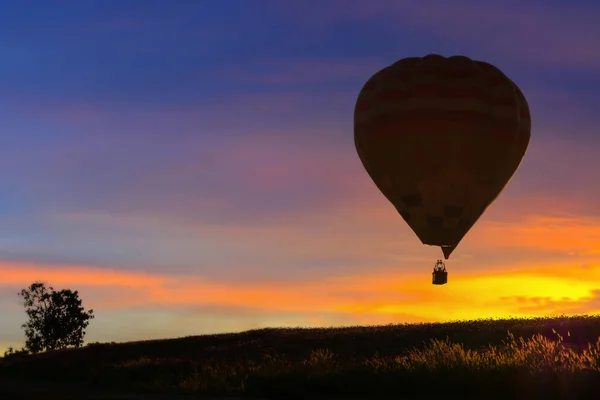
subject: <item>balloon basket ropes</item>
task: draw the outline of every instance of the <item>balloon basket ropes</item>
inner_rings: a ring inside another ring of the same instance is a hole
[[[432,284],[437,285],[442,285],[447,283],[448,279],[448,273],[445,266],[444,262],[442,260],[438,260],[435,265],[433,270],[432,277]]]

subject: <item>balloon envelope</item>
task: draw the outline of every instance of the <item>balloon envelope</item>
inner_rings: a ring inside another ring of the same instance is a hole
[[[444,57],[432,54],[424,57],[405,58],[377,72],[365,83],[357,98],[354,114],[354,140],[361,162],[376,185],[423,243],[428,245],[441,246],[446,260],[469,230],[505,187],[519,166],[529,144],[531,123],[528,104],[520,89],[497,68],[485,62],[475,61],[463,56]]]

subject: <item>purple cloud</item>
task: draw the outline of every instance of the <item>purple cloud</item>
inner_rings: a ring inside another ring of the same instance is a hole
[[[387,33],[409,30],[445,40],[444,47],[484,55],[500,61],[509,56],[511,63],[534,67],[551,67],[593,71],[600,67],[600,54],[597,50],[597,45],[600,40],[600,26],[596,23],[600,18],[600,10],[569,4],[524,3],[513,1],[491,4],[472,0],[461,0],[450,2],[436,0],[425,3],[411,3],[386,0],[376,2],[365,2],[358,0],[333,0],[326,3],[307,2],[297,3],[278,3],[278,12],[286,15],[289,22],[309,27],[318,35],[329,34],[342,24],[352,22],[364,22],[375,23]]]

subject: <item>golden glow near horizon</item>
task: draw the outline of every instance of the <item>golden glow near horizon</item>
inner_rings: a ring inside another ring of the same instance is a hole
[[[265,248],[265,254],[293,263],[307,254],[322,258],[343,254],[350,260],[365,260],[362,267],[322,275],[251,281],[204,278],[195,273],[139,272],[85,266],[50,266],[33,263],[0,262],[0,271],[4,287],[14,292],[40,278],[56,288],[73,288],[80,291],[85,307],[95,309],[99,315],[90,326],[88,340],[132,340],[141,335],[160,337],[247,329],[265,326],[316,326],[430,322],[487,318],[522,317],[598,312],[597,290],[600,286],[600,264],[597,253],[600,236],[600,220],[592,217],[549,217],[551,205],[536,208],[536,214],[522,217],[520,221],[482,220],[449,261],[450,281],[442,287],[431,285],[431,270],[439,249],[421,245],[387,207],[373,207],[368,200],[365,206],[351,206],[293,217],[255,227],[234,226],[210,231],[214,240],[241,243],[244,248]],[[15,298],[5,304],[16,317],[22,313]],[[378,265],[368,259],[372,254],[383,255]],[[187,232],[203,235],[203,229],[193,226]]]

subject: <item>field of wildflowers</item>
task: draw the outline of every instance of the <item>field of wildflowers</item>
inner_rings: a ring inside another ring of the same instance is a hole
[[[372,327],[263,329],[233,334],[209,335],[163,340],[122,343],[93,343],[86,347],[32,355],[11,356],[0,360],[0,374],[57,381],[86,382],[100,386],[148,392],[187,393],[250,396],[293,399],[316,395],[329,396],[363,396],[368,399],[378,395],[479,395],[489,398],[528,398],[535,395],[572,399],[598,391],[600,387],[600,315],[550,318],[485,320],[432,324],[404,324]]]

